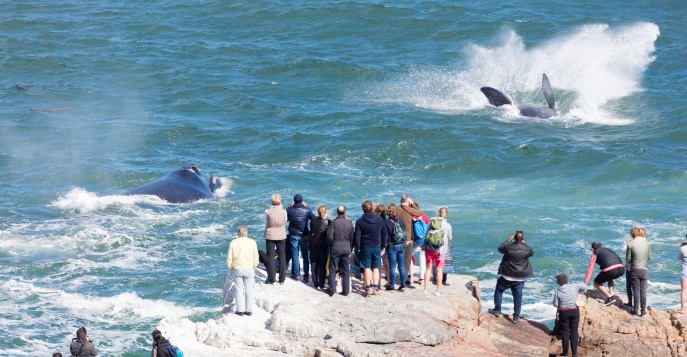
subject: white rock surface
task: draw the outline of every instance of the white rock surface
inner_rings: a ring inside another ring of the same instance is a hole
[[[252,316],[239,316],[232,313],[222,314],[218,307],[218,317],[206,322],[194,323],[184,318],[164,318],[157,327],[189,356],[241,355],[246,356],[274,356],[286,354],[300,356],[354,356],[457,355],[440,346],[450,346],[454,350],[456,339],[476,327],[481,304],[473,287],[475,279],[469,276],[451,275],[451,286],[443,288],[444,296],[434,296],[435,287],[430,287],[428,292],[423,292],[419,285],[413,284],[417,289],[407,289],[403,292],[393,291],[382,291],[380,296],[363,297],[360,293],[361,281],[354,279],[350,296],[335,295],[331,297],[307,284],[287,279],[284,285],[277,284],[269,285],[261,283],[265,280],[265,271],[256,268],[255,303]]]

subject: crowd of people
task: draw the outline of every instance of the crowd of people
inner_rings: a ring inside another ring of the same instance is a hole
[[[255,240],[248,238],[247,226],[238,227],[237,237],[230,242],[227,257],[227,266],[232,272],[235,286],[236,314],[242,316],[252,316],[254,276],[259,261],[265,265],[267,272],[266,284],[283,284],[287,276],[287,266],[291,263],[290,279],[308,284],[312,276],[312,286],[332,296],[337,293],[337,280],[341,283],[341,295],[346,296],[351,293],[351,268],[358,269],[362,272],[362,288],[359,293],[366,297],[380,295],[380,288],[402,292],[407,288],[415,289],[412,282],[413,260],[419,261],[418,285],[428,293],[430,279],[434,281],[436,296],[442,296],[442,285],[448,285],[443,269],[447,261],[451,263],[452,226],[447,222],[448,209],[442,206],[431,220],[407,194],[401,195],[400,204],[377,205],[365,200],[361,205],[363,215],[354,222],[348,217],[345,205],[336,207],[336,218],[329,220],[326,206],[318,206],[315,215],[298,193],[289,207],[284,209],[280,194],[273,194],[270,207],[264,212],[266,252],[259,250]],[[648,279],[648,262],[652,257],[644,227],[633,227],[630,231],[630,238],[624,243],[625,265],[619,255],[599,242],[591,243],[592,253],[583,284],[570,283],[566,273],[554,276],[559,287],[553,295],[553,304],[557,309],[564,356],[577,354],[578,332],[580,316],[578,294],[584,292],[596,265],[601,269],[592,283],[605,300],[605,304],[623,307],[636,316],[643,317],[647,314],[646,288]],[[498,271],[499,276],[494,291],[494,307],[487,310],[498,317],[502,315],[502,299],[504,291],[511,290],[514,306],[511,322],[518,324],[521,318],[522,296],[526,279],[534,275],[530,260],[535,251],[525,243],[524,231],[517,231],[497,248],[503,256]],[[70,351],[73,356],[97,356],[97,351],[85,328],[80,327],[70,345]],[[687,239],[681,245],[678,258],[681,262],[680,280],[681,284],[680,314],[685,312],[684,307],[687,294]],[[156,329],[153,333],[153,356],[174,356],[174,348]],[[625,303],[615,294],[614,280],[625,275],[627,280],[626,291],[629,302]],[[52,357],[62,357],[59,352]]]
[[[315,288],[326,291],[332,297],[336,292],[337,275],[342,283],[342,295],[346,296],[351,293],[350,280],[351,266],[362,270],[363,288],[361,292],[363,296],[379,295],[381,289],[403,291],[407,288],[413,288],[411,280],[414,253],[418,252],[420,271],[417,282],[426,292],[429,288],[430,273],[433,267],[439,279],[435,279],[436,288],[434,295],[441,296],[442,283],[447,283],[442,270],[450,251],[453,230],[447,220],[448,209],[443,206],[431,220],[406,193],[401,196],[400,204],[377,205],[365,200],[361,205],[363,215],[354,222],[347,216],[345,205],[339,205],[336,210],[337,216],[333,221],[326,217],[326,206],[317,206],[317,216],[309,208],[300,194],[296,194],[288,208],[284,209],[280,194],[273,194],[270,208],[264,212],[266,249],[265,254],[259,253],[267,269],[266,284],[283,283],[287,277],[287,264],[291,262],[290,279],[307,283],[311,280]],[[424,238],[432,236],[436,243]],[[387,281],[382,286],[382,276]],[[381,269],[385,270],[385,275],[381,275]]]

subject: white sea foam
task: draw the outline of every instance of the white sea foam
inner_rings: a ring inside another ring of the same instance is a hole
[[[101,196],[81,188],[75,187],[67,193],[51,203],[48,207],[54,207],[62,211],[77,214],[82,214],[100,211],[110,208],[119,208],[133,205],[139,203],[158,205],[166,205],[168,203],[158,197],[149,195],[123,195]]]
[[[498,37],[493,46],[471,44],[464,49],[467,63],[460,63],[461,69],[414,67],[404,74],[368,91],[369,99],[382,102],[405,103],[422,108],[444,112],[461,112],[484,108],[499,120],[510,121],[524,120],[515,107],[487,108],[488,104],[479,88],[485,86],[497,88],[512,98],[516,104],[529,102],[545,104],[541,89],[541,77],[544,72],[550,79],[557,102],[560,116],[546,121],[562,121],[566,123],[592,123],[608,125],[627,125],[635,122],[637,114],[619,105],[617,101],[642,91],[641,78],[648,65],[654,60],[655,42],[660,32],[654,23],[641,22],[630,25],[612,28],[604,24],[593,24],[581,26],[567,33],[557,35],[548,41],[529,48],[524,39],[510,29],[504,30]]]

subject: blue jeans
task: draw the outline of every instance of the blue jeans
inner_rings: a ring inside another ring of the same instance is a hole
[[[510,289],[512,293],[514,302],[514,316],[520,316],[521,309],[522,303],[522,292],[524,285],[524,281],[520,282],[507,280],[500,276],[495,287],[494,296],[494,311],[501,311],[502,297],[504,290]]]
[[[308,251],[307,247],[307,243],[306,239],[300,236],[293,235],[289,234],[288,238],[291,249],[292,257],[292,277],[300,278],[300,270],[299,249],[302,255],[303,263],[304,277],[309,277],[309,270],[310,264]]]
[[[403,242],[399,243],[387,245],[386,253],[389,263],[389,270],[390,276],[388,282],[393,289],[396,281],[396,270],[397,266],[400,276],[400,285],[405,287],[406,275],[405,267],[404,262],[404,251],[405,251]]]

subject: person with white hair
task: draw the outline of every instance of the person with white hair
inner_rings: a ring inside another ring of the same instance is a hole
[[[237,308],[235,313],[240,316],[244,315],[247,316],[252,316],[253,296],[254,274],[259,262],[259,258],[256,241],[247,237],[248,231],[246,226],[240,226],[238,229],[238,237],[231,241],[228,251],[227,260],[227,267],[231,270],[233,270],[236,287],[236,300]]]

